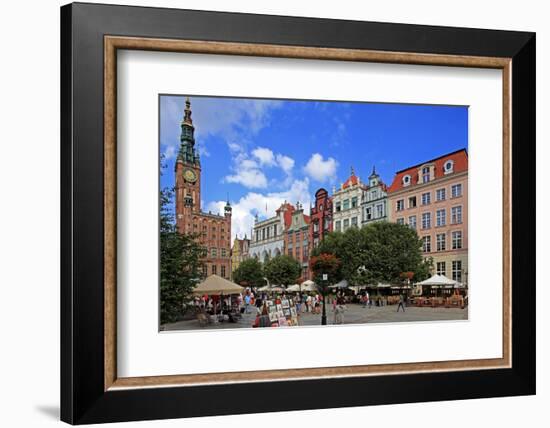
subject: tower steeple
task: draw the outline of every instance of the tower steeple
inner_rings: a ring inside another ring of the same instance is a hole
[[[198,151],[195,147],[194,128],[192,118],[191,103],[188,96],[185,102],[184,116],[181,124],[180,147],[178,154],[177,160],[187,163],[198,165],[200,164],[200,159]]]

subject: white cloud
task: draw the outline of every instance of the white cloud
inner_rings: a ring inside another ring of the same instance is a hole
[[[336,176],[336,170],[338,166],[338,162],[334,158],[330,157],[325,160],[321,154],[315,152],[311,157],[307,163],[304,168],[305,173],[309,176],[315,180],[319,182],[331,182],[335,180]]]
[[[280,154],[276,154],[276,159],[277,163],[280,167],[285,173],[290,174],[291,171],[294,166],[295,162],[294,159],[291,158],[287,156]]]
[[[250,238],[256,214],[262,219],[274,216],[276,210],[286,201],[294,204],[298,201],[303,204],[304,210],[308,215],[311,202],[311,198],[309,188],[309,178],[304,178],[306,179],[293,181],[289,187],[283,191],[279,192],[270,192],[266,193],[250,192],[243,196],[236,202],[232,202],[232,240],[236,234],[241,238],[246,234]],[[226,201],[216,201],[208,204],[206,209],[216,213],[222,212]]]
[[[262,147],[258,147],[252,151],[252,155],[259,161],[261,165],[269,166],[273,166],[275,163],[275,156],[271,150],[267,148]]]
[[[192,116],[195,127],[195,135],[200,154],[208,157],[212,149],[209,137],[218,137],[227,145],[232,153],[247,151],[252,144],[255,136],[264,128],[270,125],[272,111],[282,106],[284,102],[276,100],[259,100],[205,97],[191,97]],[[181,130],[180,125],[183,116],[185,97],[161,97],[161,142],[163,151],[171,150],[171,153],[177,153],[180,143],[179,138]]]
[[[285,173],[286,177],[282,180],[280,177],[269,180],[269,185],[279,188],[286,188],[293,182],[292,172],[295,162],[293,159],[285,155],[272,153],[273,151],[264,147],[257,147],[249,153],[240,149],[233,151],[233,156],[231,169],[231,173],[224,178],[224,181],[230,183],[237,183],[251,189],[266,188],[268,184],[265,168],[278,167]]]
[[[167,146],[164,152],[164,156],[165,160],[169,160],[176,157],[176,150],[175,146],[170,145],[172,146]]]
[[[267,179],[265,175],[261,170],[257,169],[246,169],[244,168],[239,170],[233,175],[229,175],[225,177],[225,181],[229,183],[237,183],[242,185],[248,188],[263,188],[267,187]]]

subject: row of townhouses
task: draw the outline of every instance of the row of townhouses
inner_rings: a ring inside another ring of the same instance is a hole
[[[325,188],[318,189],[309,216],[305,214],[300,202],[294,206],[286,202],[278,209],[273,217],[255,222],[250,240],[247,239],[248,254],[239,253],[241,257],[253,257],[263,262],[274,256],[285,254],[291,256],[302,264],[302,279],[309,279],[311,275],[308,265],[309,255],[328,232],[335,231],[344,231],[351,227],[362,227],[375,221],[390,221],[407,225],[415,230],[422,241],[422,249],[425,257],[432,257],[434,262],[434,272],[461,282],[467,281],[468,197],[468,156],[466,150],[462,149],[396,172],[391,185],[387,186],[374,168],[366,181],[362,181],[352,168],[349,178],[337,188],[333,188],[331,196]],[[242,245],[239,240],[235,239],[236,245]]]

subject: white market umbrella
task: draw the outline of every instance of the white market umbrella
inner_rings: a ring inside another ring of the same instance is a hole
[[[346,288],[349,286],[348,281],[344,279],[345,280],[342,280],[336,284],[329,286],[329,288],[339,288],[341,289]]]
[[[285,289],[289,292],[297,292],[301,291],[301,286],[298,284],[294,284],[290,286]]]
[[[443,275],[436,274],[431,277],[423,281],[417,283],[416,285],[442,287],[448,286],[448,287],[452,288],[460,284],[456,281],[450,279]]]
[[[307,281],[302,282],[300,286],[302,291],[315,291],[317,290],[317,286],[316,285],[313,281],[309,280],[305,280]]]
[[[193,294],[198,295],[202,295],[206,294],[211,295],[218,295],[222,294],[226,295],[237,294],[241,293],[244,289],[244,288],[228,280],[223,278],[216,275],[210,275],[193,290]]]

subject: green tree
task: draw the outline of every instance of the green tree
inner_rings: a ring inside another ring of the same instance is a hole
[[[415,231],[408,226],[387,222],[376,222],[359,229],[355,227],[350,228],[344,232],[334,232],[329,234],[313,252],[314,256],[323,253],[333,254],[342,261],[341,274],[352,285],[374,284],[378,282],[400,282],[400,275],[404,272],[414,272],[414,281],[424,280],[429,274],[432,263],[429,259],[424,261],[421,251],[422,243]]]
[[[310,268],[313,274],[313,281],[320,287],[326,282],[322,279],[324,274],[328,275],[328,284],[334,284],[340,281],[342,277],[341,270],[342,262],[334,254],[326,253],[322,253],[316,256],[312,256],[310,260]]]
[[[312,255],[317,256],[321,254],[333,254],[342,262],[340,270],[340,275],[348,281],[350,285],[363,285],[367,279],[364,276],[364,270],[362,269],[369,257],[367,252],[368,247],[364,230],[356,227],[352,227],[343,232],[333,232],[327,235],[317,248],[313,251]]]
[[[242,261],[237,268],[233,273],[233,281],[236,283],[246,287],[261,287],[265,285],[265,281],[264,276],[262,265],[257,259],[253,258]]]
[[[287,286],[291,285],[297,282],[301,275],[301,268],[300,263],[291,257],[286,255],[279,255],[267,261],[264,266],[264,273],[268,280],[273,284]]]
[[[204,255],[205,249],[196,242],[197,236],[180,234],[174,221],[173,208],[173,200],[174,194],[173,189],[165,188],[160,191],[160,302],[161,324],[177,321],[182,318],[193,296],[192,291],[201,278],[202,270],[202,264],[201,259]]]

